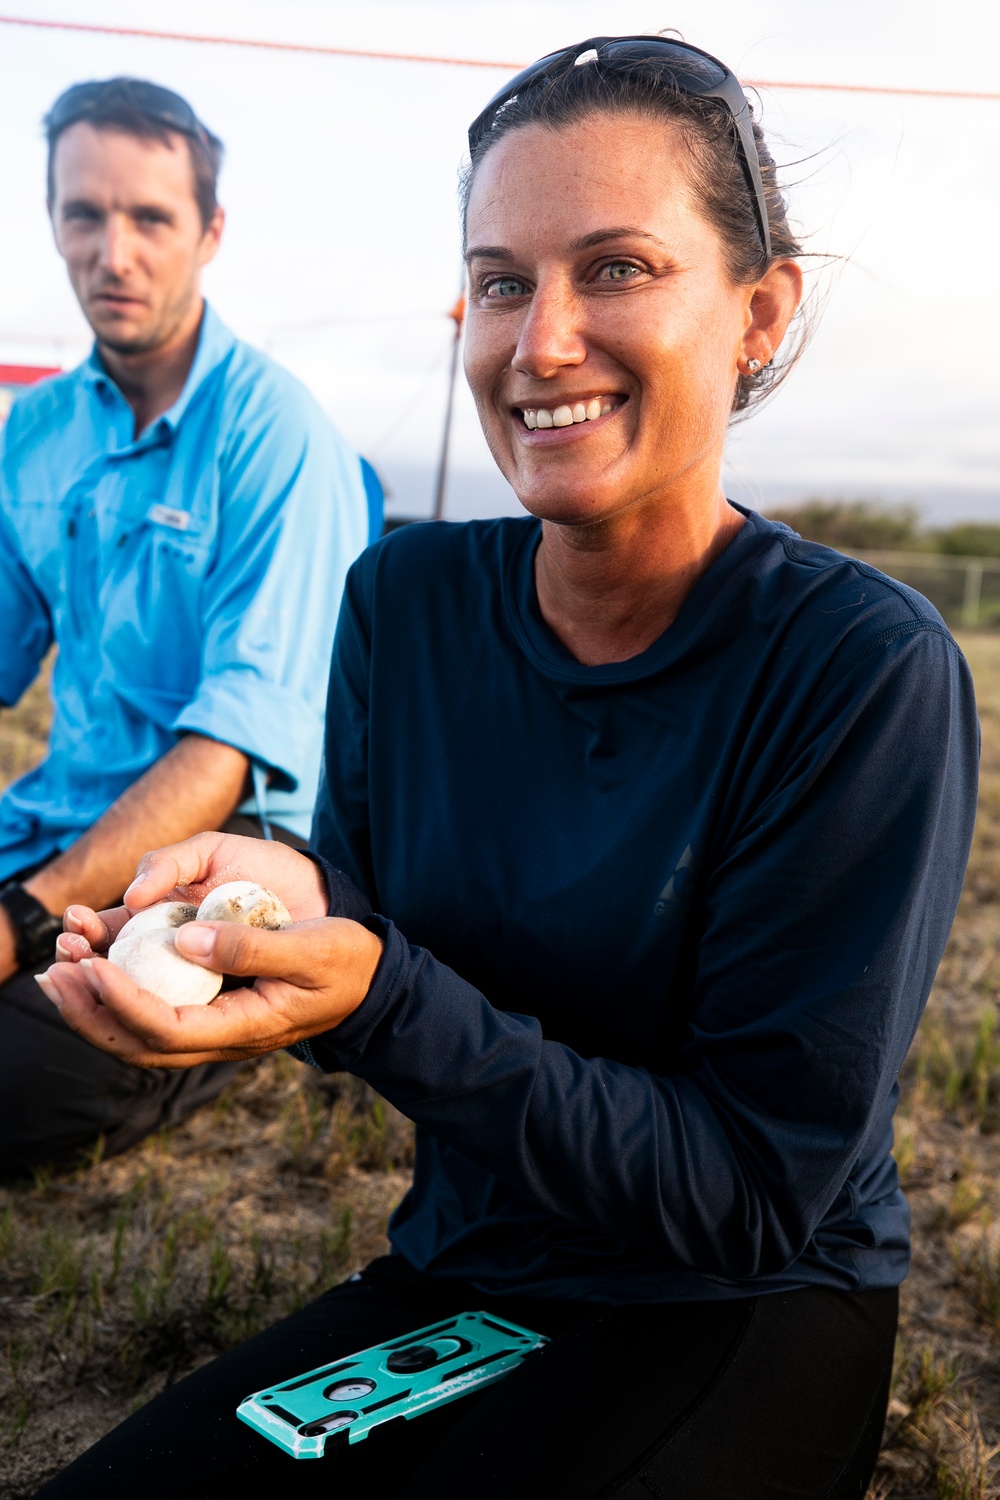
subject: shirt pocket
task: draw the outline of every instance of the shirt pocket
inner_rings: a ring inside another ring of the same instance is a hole
[[[178,524],[178,513],[152,499],[136,514],[121,517],[104,560],[100,604],[103,633],[103,657],[121,695],[165,724],[193,698],[201,675],[205,579],[214,553],[210,536],[191,521]]]

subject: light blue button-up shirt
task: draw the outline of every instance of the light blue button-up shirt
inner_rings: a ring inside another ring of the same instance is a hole
[[[235,339],[206,305],[196,358],[177,403],[135,438],[133,413],[95,353],[74,372],[42,382],[15,402],[0,441],[0,704],[13,705],[33,680],[51,643],[58,645],[52,683],[54,714],[48,756],[0,798],[0,880],[67,847],[187,731],[234,745],[268,771],[267,817],[282,826],[307,835],[318,777],[329,658],[344,576],[367,539],[367,505],[360,464],[303,387],[266,357]]]

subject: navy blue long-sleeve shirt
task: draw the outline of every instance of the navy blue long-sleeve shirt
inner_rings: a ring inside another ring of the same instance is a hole
[[[965,660],[932,607],[913,591],[750,512],[734,540],[696,584],[671,627],[643,654],[622,663],[585,667],[568,654],[540,617],[532,574],[540,526],[531,520],[413,527],[368,550],[350,572],[334,653],[324,771],[313,845],[361,890],[387,945],[368,997],[344,1023],[311,1043],[316,1061],[363,1077],[418,1124],[415,1183],[390,1224],[392,1247],[418,1267],[502,1291],[616,1302],[738,1296],[817,1283],[852,1289],[897,1284],[908,1267],[908,1212],[890,1152],[897,1080],[952,923],[970,845],[976,802],[979,727]],[[332,877],[332,909],[362,916],[366,905]]]

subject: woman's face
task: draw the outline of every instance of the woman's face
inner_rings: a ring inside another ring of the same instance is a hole
[[[532,126],[513,131],[485,156],[472,185],[467,222],[470,289],[465,365],[487,441],[500,468],[528,510],[544,519],[571,524],[603,520],[642,499],[662,499],[675,489],[707,478],[715,492],[740,358],[770,356],[755,345],[754,288],[731,282],[718,234],[697,209],[690,186],[687,151],[678,133],[662,123],[622,115],[594,115],[561,130]]]

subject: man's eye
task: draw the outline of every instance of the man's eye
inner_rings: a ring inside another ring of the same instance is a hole
[[[484,294],[487,298],[496,299],[515,297],[525,294],[525,284],[517,277],[500,277],[484,285]]]
[[[85,222],[96,222],[99,216],[96,210],[82,206],[76,206],[66,210],[63,217],[66,221]]]

